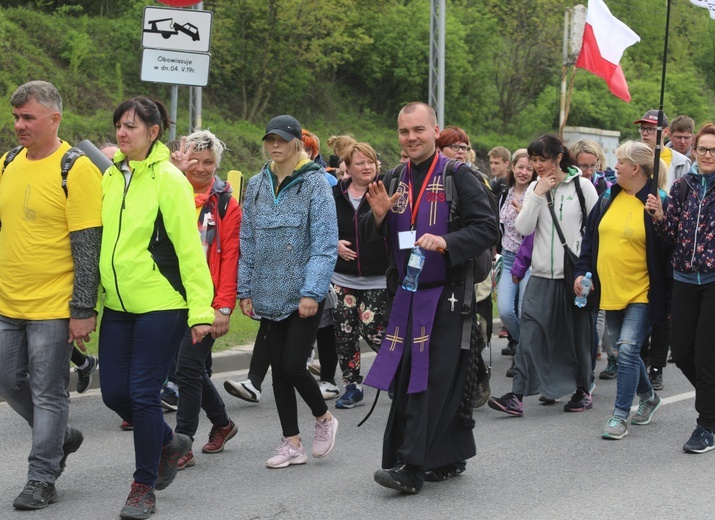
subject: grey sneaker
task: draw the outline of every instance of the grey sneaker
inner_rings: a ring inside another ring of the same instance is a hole
[[[28,481],[23,490],[16,498],[13,503],[13,508],[20,510],[36,510],[45,508],[58,500],[57,493],[54,484],[33,480]]]
[[[154,490],[150,486],[134,482],[133,481],[130,493],[123,508],[120,513],[120,518],[130,520],[147,520],[152,514],[156,512],[156,503]]]
[[[179,461],[191,450],[192,444],[191,438],[183,434],[174,432],[173,436],[170,442],[163,447],[157,473],[158,474],[155,486],[155,490],[162,490],[168,487],[173,481],[177,474]]]
[[[603,439],[614,440],[619,440],[628,435],[628,431],[626,421],[620,417],[612,416],[607,422],[604,428],[604,430],[601,436]]]
[[[69,455],[77,451],[83,442],[83,436],[82,432],[69,426],[69,435],[66,436],[63,445],[63,456],[60,461],[59,470],[57,474],[57,479],[62,474],[66,466],[66,462]]]
[[[87,366],[83,368],[74,367],[77,374],[77,384],[76,391],[81,394],[85,392],[90,386],[92,379],[92,373],[98,368],[98,360],[95,356],[87,355]]]
[[[662,400],[658,395],[654,393],[654,397],[650,400],[645,401],[641,399],[637,413],[631,420],[631,424],[636,425],[646,425],[650,423],[653,415],[660,407],[662,404]]]

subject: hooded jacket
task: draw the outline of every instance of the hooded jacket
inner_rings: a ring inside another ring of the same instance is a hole
[[[301,297],[308,297],[320,303],[326,296],[337,257],[338,228],[334,199],[321,167],[310,161],[298,168],[276,194],[275,177],[267,163],[260,172],[249,180],[245,198],[241,231],[241,253],[239,261],[238,298],[251,298],[253,307],[257,315],[273,321],[283,320],[298,309]]]
[[[126,156],[119,151],[115,156],[115,164],[107,170],[102,181],[103,198],[102,215],[103,233],[100,257],[100,275],[106,294],[105,305],[110,309],[138,314],[163,310],[188,309],[188,325],[213,324],[214,314],[211,304],[213,293],[211,278],[197,229],[195,205],[191,185],[181,172],[169,162],[169,149],[157,140],[144,161],[128,161],[132,172],[128,186],[121,168]]]

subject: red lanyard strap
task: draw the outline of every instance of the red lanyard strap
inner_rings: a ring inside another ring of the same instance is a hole
[[[431,178],[438,159],[438,154],[435,154],[433,161],[423,182],[420,190],[418,198],[413,207],[411,213],[411,223],[412,229],[414,229],[417,215],[420,204],[425,190],[428,185]],[[412,208],[413,205],[412,177],[411,166],[411,161],[407,164],[408,176],[408,189],[409,203]]]

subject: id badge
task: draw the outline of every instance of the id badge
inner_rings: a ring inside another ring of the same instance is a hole
[[[398,234],[399,248],[402,250],[415,248],[416,236],[416,230],[411,230],[407,231],[399,232]]]

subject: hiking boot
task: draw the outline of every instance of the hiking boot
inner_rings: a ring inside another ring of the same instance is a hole
[[[191,449],[187,454],[180,458],[177,467],[177,471],[181,471],[188,467],[193,467],[195,464],[195,460]]]
[[[336,401],[335,407],[341,409],[351,409],[357,406],[364,405],[364,391],[354,383],[351,383],[346,385],[344,394]]]
[[[715,448],[715,443],[713,433],[698,425],[692,434],[690,438],[683,447],[683,451],[690,453],[705,453]]]
[[[288,439],[283,439],[283,444],[276,450],[276,454],[266,462],[266,466],[273,469],[284,468],[290,465],[296,465],[305,464],[307,461],[307,456],[303,447],[302,444],[296,447],[291,444]]]
[[[227,379],[224,383],[224,387],[227,392],[237,398],[253,403],[259,403],[261,396],[261,391],[254,386],[250,379],[239,382],[235,382]]]
[[[414,473],[406,467],[407,466],[403,464],[390,469],[383,469],[377,470],[374,474],[374,480],[380,485],[409,494],[417,494],[422,487],[421,483]]]
[[[519,417],[523,416],[523,403],[514,393],[510,392],[498,398],[494,397],[489,398],[488,403],[489,407],[495,410],[504,412],[510,415]]]
[[[87,355],[87,366],[83,368],[74,367],[74,369],[77,374],[77,384],[76,391],[81,394],[85,392],[91,384],[92,378],[92,373],[98,368],[98,360],[95,356]]]
[[[564,412],[581,412],[592,408],[593,404],[592,403],[591,395],[587,393],[580,389],[577,389],[573,395],[571,399],[564,407]]]
[[[514,356],[516,352],[516,348],[517,342],[514,340],[509,340],[508,345],[508,346],[504,348],[503,347],[501,352],[502,354],[503,355],[510,356]]]
[[[130,493],[123,508],[120,513],[120,518],[132,520],[143,520],[148,519],[151,515],[156,512],[156,503],[154,490],[150,486],[133,482]]]
[[[123,420],[120,426],[120,429],[124,431],[131,431],[134,429],[133,424],[125,420]]]
[[[45,508],[52,503],[56,503],[58,499],[56,490],[54,484],[34,480],[30,480],[26,484],[23,490],[15,499],[13,503],[13,508],[21,510],[36,510]]]
[[[515,374],[515,359],[512,359],[511,365],[509,369],[506,372],[506,377],[513,378]]]
[[[168,387],[164,387],[161,393],[161,400],[162,408],[166,411],[173,412],[177,411],[178,407],[178,394]]]
[[[175,432],[170,442],[163,447],[157,473],[158,473],[155,489],[162,490],[168,487],[173,481],[178,470],[177,467],[179,460],[191,450],[192,441],[189,437],[183,434]]]
[[[607,422],[604,428],[604,430],[601,436],[603,439],[614,440],[619,440],[628,435],[626,420],[616,416],[612,416]]]
[[[218,453],[223,452],[225,443],[236,435],[237,431],[237,426],[233,421],[229,419],[229,423],[224,427],[218,427],[215,425],[212,426],[209,436],[209,440],[202,448],[202,452],[209,454]]]
[[[479,408],[486,404],[490,396],[490,388],[489,379],[478,383],[476,390],[476,394],[473,403],[473,408]]]
[[[615,355],[609,355],[607,365],[603,371],[599,373],[599,379],[609,380],[617,378],[618,367],[618,363],[617,359]]]
[[[324,381],[320,380],[319,385],[323,398],[326,400],[334,399],[338,397],[339,393],[339,389],[335,384],[328,381]]]
[[[650,400],[640,400],[638,411],[631,420],[631,424],[636,425],[646,425],[650,423],[653,415],[662,405],[662,400],[655,392],[653,398]]]
[[[312,453],[313,457],[318,458],[325,456],[333,449],[338,428],[338,422],[337,418],[331,415],[329,420],[327,417],[321,420],[316,420],[315,425],[314,439],[312,446]]]
[[[658,391],[663,390],[664,386],[663,381],[663,368],[655,367],[651,367],[649,373],[649,379],[652,386],[654,390]]]
[[[63,445],[63,456],[60,461],[59,470],[57,474],[57,479],[62,474],[66,466],[66,462],[69,455],[77,451],[83,442],[83,436],[82,432],[69,426],[69,433],[65,438]]]

